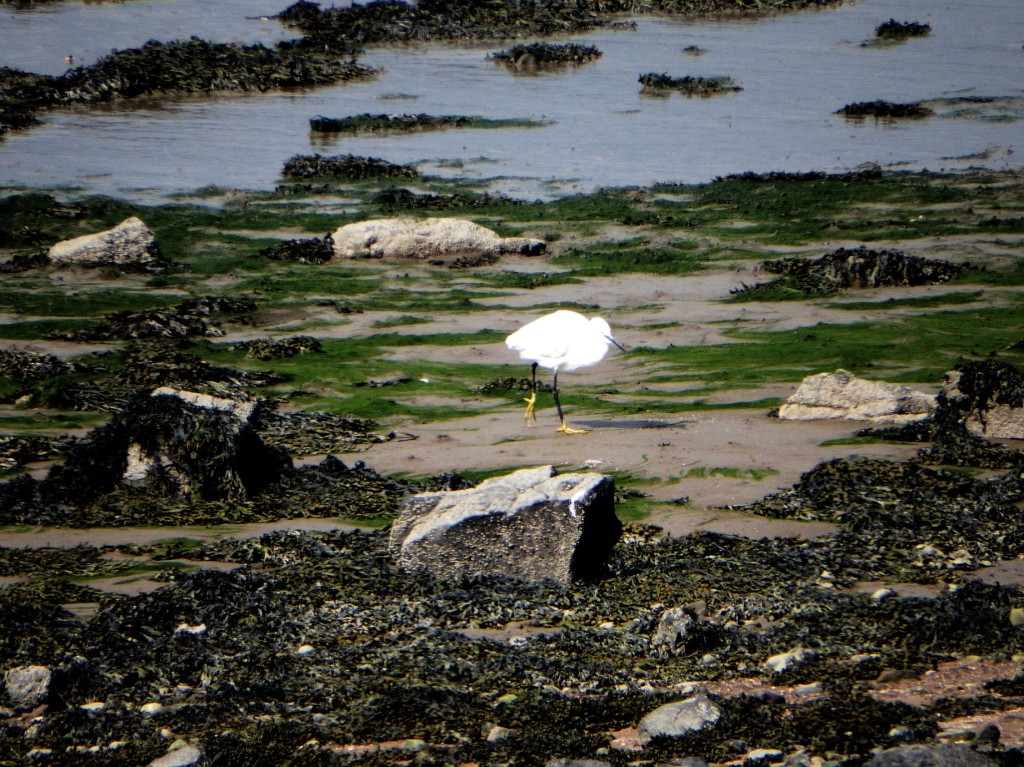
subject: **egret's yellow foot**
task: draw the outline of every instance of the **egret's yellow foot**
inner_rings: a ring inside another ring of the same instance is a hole
[[[563,421],[556,431],[564,433],[568,435],[581,434],[589,433],[587,429],[577,429],[569,426]]]
[[[535,420],[536,391],[533,391],[530,396],[523,399],[527,404],[525,415],[525,420],[528,426],[533,424]]]

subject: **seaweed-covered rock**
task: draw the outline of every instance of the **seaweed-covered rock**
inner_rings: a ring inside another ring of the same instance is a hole
[[[991,360],[963,362],[945,375],[943,395],[945,406],[949,408],[956,420],[963,422],[970,431],[992,438],[1024,439],[1024,373],[1008,363]]]
[[[640,76],[639,80],[645,92],[654,93],[665,93],[671,91],[676,91],[688,96],[709,96],[729,92],[737,92],[743,90],[730,77],[710,77],[686,76],[679,78],[673,77],[666,74],[648,73]]]
[[[245,351],[247,358],[265,360],[288,358],[307,353],[324,353],[322,345],[316,338],[309,336],[295,336],[276,340],[266,339],[257,339],[236,343],[233,348]]]
[[[418,194],[402,187],[390,187],[374,194],[370,199],[373,204],[385,210],[410,209],[441,210],[455,208],[474,208],[478,207],[520,205],[525,204],[523,200],[493,193],[456,193],[444,195],[438,195],[427,193]]]
[[[246,404],[194,395],[172,393],[166,390],[152,396],[137,397],[107,425],[95,429],[69,451],[65,463],[54,466],[39,486],[42,504],[80,505],[111,491],[120,484],[143,485],[156,495],[228,499],[247,498],[278,479],[292,464],[284,453],[265,446],[248,423],[239,416],[249,408]]]
[[[368,220],[342,226],[333,234],[336,256],[343,258],[396,258],[435,261],[446,261],[453,258],[471,256],[498,256],[505,254],[537,255],[544,252],[546,245],[542,240],[523,238],[502,238],[492,231],[469,220],[446,218],[430,218],[420,221],[402,218]]]
[[[332,236],[328,234],[322,239],[316,238],[289,240],[280,243],[263,249],[259,252],[260,256],[275,260],[287,260],[305,263],[319,264],[328,261],[332,258],[334,249]]]
[[[391,163],[379,158],[350,155],[325,156],[317,154],[314,155],[297,155],[287,159],[281,173],[285,178],[300,179],[310,179],[327,177],[350,181],[359,181],[384,178],[419,178],[419,172],[412,166]]]
[[[148,403],[144,399],[122,419],[128,442],[122,481],[135,484],[144,483],[171,495],[198,496],[209,499],[248,497],[280,477],[281,473],[290,467],[290,460],[280,452],[267,448],[248,423],[253,404],[162,388],[154,391]]]
[[[601,57],[602,53],[597,47],[572,43],[562,45],[540,42],[527,44],[518,44],[490,55],[491,59],[516,69],[530,71],[540,68],[564,65],[580,65],[594,61]]]
[[[373,431],[379,424],[370,420],[353,418],[331,413],[306,411],[294,411],[282,413],[265,412],[261,410],[255,420],[256,428],[262,439],[268,444],[286,449],[290,454],[304,456],[365,450],[369,445],[388,441],[397,437],[394,432],[383,434]]]
[[[926,36],[931,33],[931,29],[930,25],[926,23],[910,22],[900,22],[890,17],[890,19],[876,27],[875,34],[877,38],[889,40],[901,40],[911,37]]]
[[[256,306],[252,301],[225,297],[208,296],[185,301],[173,307],[141,310],[137,312],[121,311],[106,315],[101,322],[92,328],[55,335],[68,340],[88,342],[117,339],[186,339],[194,337],[213,337],[224,335],[217,318],[225,315],[243,321]]]
[[[853,249],[841,248],[815,259],[789,257],[762,262],[762,268],[771,273],[784,275],[785,283],[806,294],[829,294],[845,288],[872,288],[888,286],[915,286],[936,284],[948,281],[970,268],[970,263],[957,264],[946,261],[907,255],[900,251],[867,249],[864,245]],[[770,289],[777,281],[744,288],[741,293]]]
[[[60,242],[50,248],[48,254],[50,261],[58,265],[71,264],[94,267],[113,266],[144,270],[150,270],[165,266],[154,234],[141,219],[132,216],[112,229]]]
[[[848,104],[835,112],[851,118],[863,118],[867,117],[884,118],[922,118],[933,114],[932,110],[916,102],[904,103],[896,103],[883,100],[875,100],[867,102],[857,102]]]
[[[842,368],[832,373],[821,373],[805,378],[798,389],[779,409],[779,418],[786,420],[842,419],[862,421],[887,421],[900,423],[927,418],[935,409],[935,397],[906,386],[860,379]]]
[[[206,93],[219,90],[260,92],[280,88],[329,84],[368,77],[374,74],[374,70],[351,61],[343,61],[333,56],[313,56],[285,45],[270,49],[261,44],[214,43],[193,36],[188,40],[166,42],[151,40],[139,48],[115,51],[91,66],[73,68],[54,83],[58,90],[54,100],[60,103],[94,102],[155,93]]]
[[[621,525],[614,513],[614,484],[610,478],[597,474],[555,475],[553,467],[543,466],[488,480],[470,490],[420,494],[406,500],[391,530],[390,549],[401,567],[412,570],[424,570],[441,579],[479,573],[500,574],[524,580],[549,579],[564,583],[598,576],[621,533]]]

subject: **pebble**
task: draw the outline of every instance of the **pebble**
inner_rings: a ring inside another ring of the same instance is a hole
[[[792,666],[800,663],[813,657],[814,653],[801,647],[797,647],[787,652],[771,656],[765,660],[763,666],[774,673],[781,673]]]

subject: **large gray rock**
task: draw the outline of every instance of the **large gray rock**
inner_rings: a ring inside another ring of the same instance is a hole
[[[997,761],[966,746],[950,744],[940,745],[908,745],[882,751],[873,756],[863,767],[995,767]]]
[[[486,256],[495,257],[508,253],[514,254],[535,255],[544,252],[546,246],[542,240],[522,238],[502,238],[492,231],[471,221],[451,218],[430,218],[420,221],[404,218],[390,218],[363,221],[342,226],[333,233],[334,253],[338,258],[387,258],[448,261],[457,258]]]
[[[796,392],[779,408],[779,418],[788,420],[844,419],[848,420],[899,423],[921,420],[931,415],[935,408],[935,397],[906,386],[872,381],[859,378],[845,370],[839,369],[832,373],[822,373],[805,378]]]
[[[75,238],[57,243],[50,248],[48,256],[54,264],[75,264],[85,266],[126,266],[149,268],[160,265],[162,261],[154,234],[138,217],[130,217],[112,229]]]
[[[5,685],[8,699],[17,709],[32,709],[47,700],[53,672],[47,667],[38,665],[30,665],[9,669],[5,675]]]
[[[705,695],[701,693],[681,701],[664,705],[652,711],[642,718],[638,726],[638,732],[641,743],[645,745],[656,737],[676,737],[712,727],[721,716],[721,709]]]
[[[401,568],[423,570],[441,578],[482,573],[504,575],[524,580],[552,579],[563,583],[597,576],[621,533],[621,524],[614,512],[613,479],[596,473],[555,474],[552,466],[543,466],[488,480],[469,490],[419,494],[406,500],[391,529],[390,548]]]

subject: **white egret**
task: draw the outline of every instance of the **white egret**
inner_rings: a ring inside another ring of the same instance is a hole
[[[511,350],[519,352],[520,358],[532,362],[532,394],[524,400],[527,404],[525,416],[528,425],[534,422],[535,414],[538,365],[553,371],[552,390],[560,421],[559,431],[569,434],[585,433],[586,430],[570,428],[566,423],[559,398],[558,375],[560,371],[570,371],[597,364],[605,357],[610,345],[614,345],[623,350],[622,346],[613,338],[608,323],[601,317],[588,318],[574,311],[559,310],[532,321],[507,337],[506,344]]]

